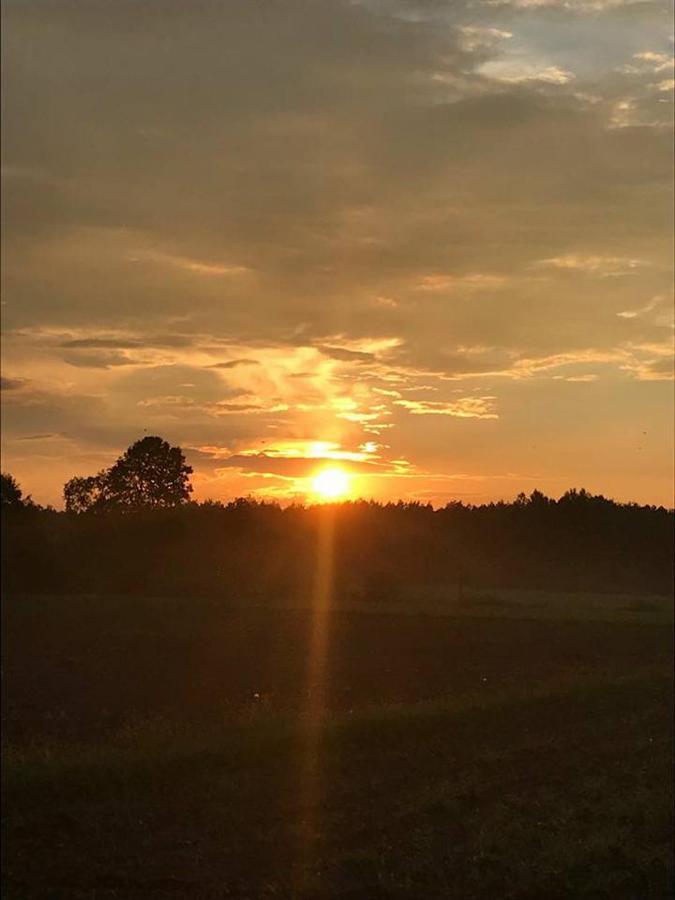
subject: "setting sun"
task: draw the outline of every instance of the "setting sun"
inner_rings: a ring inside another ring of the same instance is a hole
[[[338,499],[346,496],[349,492],[351,477],[348,472],[340,468],[334,467],[324,468],[315,475],[312,481],[312,488],[315,494],[325,499]]]

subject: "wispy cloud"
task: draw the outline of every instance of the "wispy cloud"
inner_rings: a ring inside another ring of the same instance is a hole
[[[642,306],[633,309],[620,311],[616,315],[621,318],[628,319],[632,319],[641,318],[660,307],[664,304],[666,298],[661,295],[656,295],[648,302]]]
[[[141,250],[127,257],[130,263],[151,263],[173,267],[200,275],[221,277],[245,275],[251,271],[248,267],[236,264],[226,264],[219,262],[211,262],[163,252],[154,250]]]
[[[473,25],[462,25],[457,28],[461,36],[461,44],[463,48],[469,52],[492,48],[501,41],[509,40],[514,36],[511,31],[494,27]]]
[[[240,358],[239,359],[235,359],[212,364],[208,367],[218,369],[223,369],[227,370],[237,368],[243,366],[252,366],[259,365],[259,363],[256,359]]]
[[[494,406],[496,397],[492,396],[482,397],[464,397],[451,402],[402,399],[393,401],[396,405],[402,407],[413,415],[421,416],[432,415],[449,416],[459,418],[498,419]]]
[[[486,0],[487,5],[498,7],[509,7],[521,10],[559,10],[573,13],[590,14],[628,7],[639,7],[643,5],[648,8],[651,4],[651,0]]]
[[[575,253],[540,260],[532,265],[537,268],[546,268],[572,272],[576,272],[601,277],[615,277],[633,274],[639,269],[649,265],[649,263],[643,259],[612,256],[576,254]]]
[[[558,65],[544,65],[522,60],[505,58],[501,60],[491,61],[482,66],[480,71],[484,75],[507,84],[536,84],[536,83],[561,86],[566,85],[575,79],[575,73]]]
[[[481,273],[473,273],[460,275],[436,273],[422,276],[416,283],[417,290],[426,291],[449,291],[459,287],[477,290],[501,288],[508,280],[505,276]]]
[[[668,71],[672,71],[675,66],[675,57],[661,52],[651,51],[643,51],[632,55],[633,62],[622,67],[622,71],[632,74],[644,72],[645,69],[653,73],[660,73]]]

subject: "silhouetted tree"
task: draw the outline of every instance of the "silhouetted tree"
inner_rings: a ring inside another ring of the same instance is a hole
[[[15,478],[10,473],[0,473],[0,500],[3,511],[7,510],[23,508],[25,504],[21,488]]]
[[[174,507],[188,501],[192,488],[189,477],[193,470],[186,462],[180,447],[173,447],[159,437],[148,436],[131,445],[108,471],[106,478],[106,488],[114,505],[134,508],[141,507]]]
[[[77,513],[92,511],[101,511],[111,504],[107,484],[108,472],[104,469],[95,476],[81,477],[74,477],[65,484],[63,491],[66,511]]]
[[[127,509],[162,508],[178,506],[188,501],[192,488],[189,477],[193,470],[186,463],[180,447],[173,447],[158,436],[148,436],[132,444],[110,469],[101,471],[96,476],[72,478],[64,487],[64,497],[67,511],[79,513],[117,508]]]

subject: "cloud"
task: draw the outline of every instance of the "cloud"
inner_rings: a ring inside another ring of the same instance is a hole
[[[643,380],[662,369],[661,356],[646,348],[662,340],[664,305],[645,311],[645,298],[671,295],[672,172],[666,3],[565,1],[489,3],[352,2],[263,4],[162,1],[148,5],[75,0],[62,4],[9,0],[5,10],[4,208],[3,311],[5,370],[29,384],[8,392],[2,445],[27,468],[30,445],[21,435],[64,431],[73,436],[61,468],[89,453],[101,465],[147,427],[189,446],[221,445],[245,450],[276,437],[333,442],[348,453],[385,434],[390,461],[404,458],[426,472],[465,471],[496,472],[495,458],[518,473],[528,410],[540,395],[552,469],[567,466],[571,451],[554,451],[568,431],[586,448],[580,472],[601,456],[632,472],[620,438],[637,416],[670,414],[663,384]],[[209,490],[243,491],[234,467],[223,481],[211,481]],[[568,414],[564,398],[577,390],[585,405]],[[44,486],[52,476],[35,462],[27,471]],[[475,439],[477,429],[496,435],[493,443]],[[599,390],[572,382],[595,377]]]
[[[452,402],[400,399],[395,401],[396,405],[402,407],[412,414],[417,416],[436,415],[449,416],[460,418],[494,419],[499,418],[494,410],[494,402],[496,398],[492,396],[485,397],[465,397]]]
[[[503,276],[491,274],[475,273],[463,275],[441,274],[423,275],[417,283],[417,289],[425,291],[447,291],[456,288],[467,288],[475,290],[494,289],[501,287],[506,283],[507,279]]]
[[[666,298],[660,294],[654,297],[647,303],[640,307],[629,310],[624,310],[617,313],[616,315],[621,318],[628,319],[633,319],[640,318],[653,311],[662,305]]]
[[[20,437],[16,440],[23,441],[37,441],[44,442],[42,441],[62,440],[67,437],[62,433],[47,432],[45,433],[31,434]]]
[[[675,363],[673,358],[660,358],[645,360],[632,363],[627,363],[625,367],[639,381],[645,382],[658,381],[671,381],[675,380]]]
[[[12,391],[17,390],[24,386],[27,382],[26,379],[2,376],[0,379],[0,390],[5,391]]]
[[[602,277],[613,277],[634,274],[639,268],[649,265],[647,261],[641,259],[594,255],[568,254],[561,256],[541,260],[534,264],[534,267],[559,269],[565,271],[577,272]]]
[[[667,380],[671,381],[675,379],[675,365],[673,359],[659,359],[648,362],[646,366],[640,373],[641,380]]]
[[[486,0],[487,5],[498,7],[510,7],[520,10],[559,10],[572,13],[583,14],[594,14],[624,8],[638,8],[642,6],[649,8],[653,5],[651,0]]]
[[[645,68],[654,73],[659,73],[672,70],[675,65],[675,58],[671,55],[660,52],[650,51],[643,51],[632,55],[635,62],[632,66],[623,67],[630,73],[640,72]]]
[[[147,262],[170,266],[200,275],[211,276],[240,276],[246,274],[250,271],[249,267],[233,264],[225,264],[205,261],[152,250],[142,250],[137,254],[129,257],[129,261],[133,263]]]
[[[531,62],[512,60],[507,59],[487,63],[480,69],[483,75],[508,84],[519,84],[538,83],[552,85],[565,85],[574,80],[575,76],[573,72],[556,65],[544,65]]]
[[[231,369],[243,366],[259,365],[260,363],[254,359],[241,358],[212,364],[208,368],[223,369]]]
[[[65,362],[72,366],[84,368],[96,368],[107,369],[112,367],[134,365],[136,361],[124,352],[116,351],[110,351],[88,352],[83,351],[79,352],[72,352],[64,355]]]
[[[140,348],[144,349],[155,348],[176,348],[189,347],[194,341],[194,337],[182,335],[162,335],[145,334],[136,336],[124,336],[124,335],[105,337],[96,336],[66,339],[59,343],[60,347],[67,349],[108,349],[123,350]]]
[[[91,338],[68,339],[59,344],[60,347],[68,349],[125,349],[145,346],[145,341],[140,339],[108,338]]]
[[[237,401],[220,401],[209,408],[216,415],[262,413],[274,413],[287,411],[289,406],[278,398],[273,398],[263,401],[252,397],[249,399],[244,399]]]
[[[511,31],[487,26],[463,25],[458,28],[461,35],[462,46],[470,52],[480,50],[493,48],[498,42],[511,39],[514,35]]]
[[[621,368],[638,382],[663,381],[672,381],[675,377],[675,355],[672,341],[659,341],[661,342],[639,343],[635,342],[627,343],[624,348],[624,358],[621,363]]]
[[[375,360],[375,354],[358,350],[352,350],[340,347],[333,347],[325,345],[318,345],[317,348],[321,353],[333,359],[351,362],[369,362]]]
[[[562,380],[571,383],[591,383],[597,381],[599,376],[593,373],[587,373],[589,374],[571,375],[552,375],[553,380]]]

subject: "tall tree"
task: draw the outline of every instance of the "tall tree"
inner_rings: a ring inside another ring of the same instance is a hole
[[[72,478],[64,487],[64,496],[67,510],[75,512],[96,511],[112,508],[134,509],[147,508],[174,507],[188,501],[192,488],[189,477],[193,470],[186,462],[181,449],[156,436],[148,436],[131,445],[110,469],[99,472],[97,476]]]

